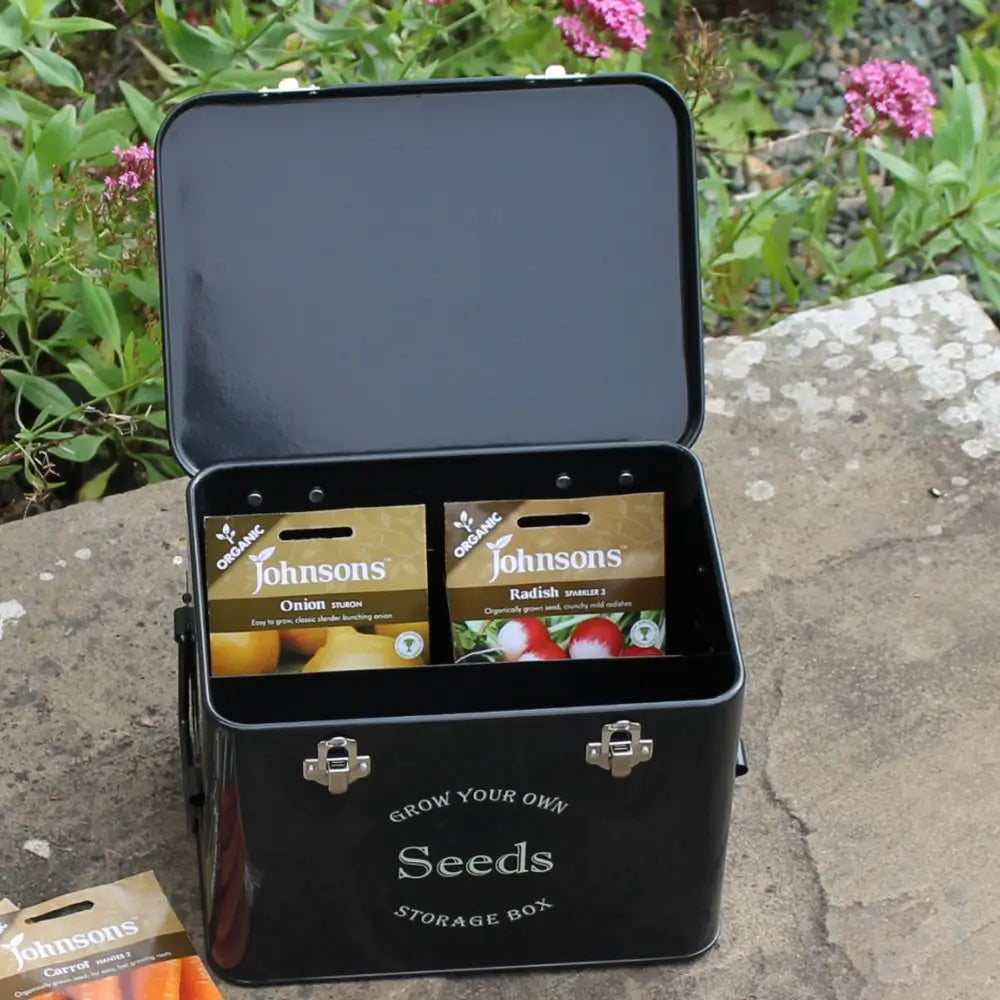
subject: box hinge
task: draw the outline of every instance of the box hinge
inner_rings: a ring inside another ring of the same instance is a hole
[[[303,777],[326,787],[331,794],[343,794],[354,781],[367,777],[371,771],[371,760],[369,756],[359,756],[357,752],[357,740],[340,737],[336,737],[318,744],[316,758],[308,758],[303,761]]]
[[[635,722],[621,721],[603,726],[601,741],[588,744],[586,750],[586,762],[610,771],[614,778],[626,778],[635,766],[651,759],[653,752],[653,740],[641,738],[641,725]]]

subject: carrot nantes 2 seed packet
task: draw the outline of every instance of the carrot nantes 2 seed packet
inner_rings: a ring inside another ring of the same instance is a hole
[[[29,908],[19,910],[0,906],[0,1000],[217,1000],[223,999],[151,871],[114,883],[69,894]]]
[[[281,673],[301,673],[425,665],[429,638],[425,507],[416,505],[204,518],[211,674],[215,676]]]
[[[662,655],[665,641],[665,552],[664,497],[662,492],[574,499],[453,503],[445,505],[448,602],[454,638],[456,662],[491,662]]]

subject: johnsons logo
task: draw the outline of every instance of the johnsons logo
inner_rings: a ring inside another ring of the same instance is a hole
[[[264,566],[274,553],[277,547],[272,546],[249,556],[256,568],[256,589],[252,592],[255,597],[264,587],[297,586],[305,584],[338,583],[370,581],[386,580],[388,559],[369,562],[359,562],[292,566],[282,559],[277,566]]]
[[[496,512],[490,514],[477,528],[466,510],[462,510],[458,521],[453,522],[454,527],[467,532],[467,537],[454,550],[455,558],[462,558],[470,551],[487,535],[501,523],[502,517]]]
[[[260,525],[256,525],[240,539],[237,538],[230,524],[225,522],[220,533],[216,533],[216,539],[228,543],[231,547],[217,561],[217,566],[220,571],[228,568],[249,548],[264,534],[264,530]]]
[[[1,947],[12,955],[16,963],[15,973],[23,972],[27,964],[56,958],[137,935],[140,929],[135,921],[127,920],[119,924],[110,925],[47,942],[36,940],[25,944],[23,932],[18,934],[8,942],[0,944]]]
[[[598,549],[533,553],[527,553],[520,547],[513,553],[502,554],[514,535],[508,534],[492,542],[487,542],[487,547],[491,550],[493,574],[489,582],[493,583],[502,575],[536,574],[542,572],[558,572],[576,570],[617,569],[623,564],[622,548],[615,548],[606,550]]]

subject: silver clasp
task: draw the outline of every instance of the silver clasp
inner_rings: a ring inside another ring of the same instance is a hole
[[[357,740],[341,737],[335,737],[317,744],[317,758],[308,758],[303,761],[303,778],[327,787],[331,794],[344,794],[352,782],[367,777],[371,771],[371,760],[369,756],[358,756],[357,751]],[[331,751],[335,752],[331,757]]]
[[[653,752],[653,740],[641,738],[641,724],[629,721],[621,721],[603,726],[601,741],[588,744],[586,750],[586,762],[610,771],[614,778],[626,778],[635,766],[651,759]]]

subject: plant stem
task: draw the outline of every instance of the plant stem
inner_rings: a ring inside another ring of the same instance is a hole
[[[884,226],[884,216],[881,204],[872,184],[867,163],[867,157],[860,140],[856,145],[858,175],[866,200],[871,221],[880,229]]]
[[[746,210],[729,238],[725,240],[705,266],[706,271],[714,266],[719,257],[731,251],[733,247],[754,217],[769,206],[780,197],[809,179],[838,158],[839,150],[821,158],[781,186],[773,190],[758,203],[753,205],[751,210]]]
[[[830,297],[839,297],[853,288],[863,284],[897,262],[916,252],[921,251],[925,246],[944,233],[972,211],[980,199],[980,195],[955,212],[942,222],[924,233],[915,240],[887,256],[881,265],[870,269],[859,276],[847,278],[832,287]]]

